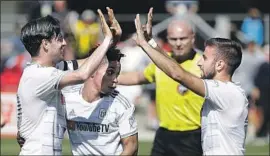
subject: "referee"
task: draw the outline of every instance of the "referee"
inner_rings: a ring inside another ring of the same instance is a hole
[[[152,83],[156,83],[156,103],[157,113],[160,123],[158,130],[157,130],[151,155],[155,156],[164,155],[202,155],[200,120],[200,113],[204,99],[169,77],[152,63],[145,68],[143,72],[131,72],[120,74],[118,81],[120,85],[135,85]],[[192,25],[186,20],[180,19],[182,20],[173,20],[169,25],[167,29],[167,39],[172,51],[168,54],[180,64],[185,70],[198,76],[200,75],[200,69],[196,64],[201,56],[194,48],[195,33]],[[147,25],[151,25],[152,17],[152,9],[149,10]]]

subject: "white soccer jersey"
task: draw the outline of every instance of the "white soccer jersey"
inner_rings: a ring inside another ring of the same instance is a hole
[[[237,84],[230,82],[224,82],[213,80],[204,80],[206,91],[206,95],[204,104],[202,110],[202,120],[201,124],[202,130],[202,146],[204,155],[244,155],[245,149],[245,140],[247,128],[248,116],[248,101],[246,97],[243,89]]]
[[[26,140],[21,150],[20,155],[62,155],[62,141],[66,127],[65,108],[65,104],[63,100],[63,96],[58,89],[58,85],[61,79],[66,72],[62,71],[63,69],[68,70],[68,68],[72,62],[61,62],[58,66],[61,70],[51,67],[43,67],[37,64],[28,64],[23,73],[19,85],[17,95],[17,105],[18,131],[20,132],[20,136]]]
[[[126,100],[127,99],[116,91],[110,95],[102,98],[94,102],[90,103],[86,102],[82,97],[80,91],[83,86],[72,89],[72,94],[65,92],[65,96],[67,115],[68,120],[67,124],[69,135],[70,142],[72,146],[72,151],[73,155],[119,155],[124,150],[121,143],[121,138],[127,137],[137,133],[137,123],[134,116],[134,112],[135,108],[133,104]],[[77,89],[77,93],[73,92]]]

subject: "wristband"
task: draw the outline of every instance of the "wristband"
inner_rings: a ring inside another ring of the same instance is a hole
[[[154,39],[153,38],[147,42],[151,45],[151,47],[156,48],[158,46]]]

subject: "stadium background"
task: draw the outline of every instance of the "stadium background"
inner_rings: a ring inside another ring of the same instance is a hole
[[[5,127],[1,128],[1,155],[17,155],[19,151],[19,147],[16,143],[15,137],[16,129],[16,101],[15,97],[16,87],[16,78],[20,76],[12,71],[11,70],[12,75],[2,75],[7,67],[7,60],[13,60],[9,58],[18,57],[20,53],[16,46],[18,43],[12,39],[18,37],[17,28],[26,23],[30,13],[37,14],[41,11],[37,7],[40,3],[37,1],[1,1],[1,118],[5,117],[9,118]],[[207,25],[198,27],[198,32],[196,35],[196,47],[203,50],[203,42],[206,38],[211,37],[211,32],[217,30],[218,22],[223,19],[228,22],[228,19],[237,28],[236,32],[231,31],[223,34],[228,35],[229,32],[230,37],[242,41],[244,45],[245,40],[239,34],[241,25],[244,19],[247,15],[247,12],[250,7],[257,7],[261,12],[261,16],[264,23],[264,39],[265,43],[269,43],[269,11],[266,0],[198,0],[199,8],[196,14]],[[123,35],[121,39],[122,43],[125,43],[129,36],[133,33],[135,29],[133,21],[136,13],[139,13],[145,16],[150,7],[154,7],[154,29],[156,37],[159,38],[166,43],[165,34],[166,22],[164,22],[172,16],[166,9],[166,0],[109,0],[87,1],[83,1],[67,0],[67,7],[69,10],[73,10],[80,14],[86,9],[90,9],[95,12],[99,8],[105,12],[105,7],[108,6],[113,8],[123,30]],[[136,114],[139,125],[139,155],[148,155],[151,149],[155,131],[147,128],[145,121],[147,110],[147,106],[150,101],[148,96],[142,92],[136,106],[137,109]],[[247,155],[269,155],[269,144],[253,144],[252,142],[247,145]],[[64,143],[64,154],[70,154],[70,148],[67,138]],[[259,116],[254,115],[253,122],[260,122]],[[166,44],[164,44],[164,48],[166,49]],[[140,89],[143,90],[144,86]]]

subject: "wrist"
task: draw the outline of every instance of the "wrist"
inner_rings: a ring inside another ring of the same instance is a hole
[[[105,37],[103,41],[103,43],[110,44],[112,44],[113,40],[112,41],[112,37],[106,36]]]
[[[150,44],[152,48],[156,48],[158,46],[154,39],[152,37],[148,42],[149,46]]]

